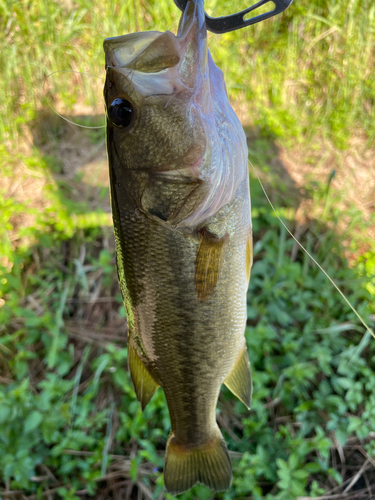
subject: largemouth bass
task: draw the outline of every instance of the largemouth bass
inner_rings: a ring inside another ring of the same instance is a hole
[[[246,296],[252,260],[252,244],[246,138],[240,123],[229,103],[222,72],[214,63],[208,50],[203,0],[189,0],[181,18],[177,36],[168,31],[135,33],[105,40],[106,78],[104,93],[107,115],[107,145],[110,173],[111,199],[116,245],[118,276],[127,316],[129,329],[128,346],[129,367],[138,400],[144,409],[159,385],[164,389],[171,419],[171,431],[167,442],[164,473],[165,485],[169,492],[177,494],[200,482],[215,490],[226,490],[231,484],[232,472],[228,451],[216,421],[215,414],[220,388],[223,383],[249,408],[251,399],[252,382],[244,335],[246,319]]]

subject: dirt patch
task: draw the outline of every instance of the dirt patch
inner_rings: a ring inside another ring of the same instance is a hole
[[[16,149],[7,155],[3,170],[0,176],[0,192],[4,193],[6,199],[15,200],[9,220],[11,227],[7,233],[13,245],[17,246],[21,243],[28,244],[24,237],[20,238],[20,230],[36,225],[37,214],[50,208],[54,203],[48,193],[52,190],[57,192],[62,204],[67,206],[70,201],[87,205],[87,211],[104,211],[110,214],[108,167],[103,129],[91,131],[71,125],[55,115],[43,111],[29,127],[24,127],[16,143]],[[72,210],[74,214],[74,204]]]
[[[312,198],[303,198],[296,216],[297,222],[303,223],[312,218],[324,221],[327,226],[341,234],[343,239],[342,243],[346,258],[352,263],[372,247],[375,240],[375,151],[366,147],[366,139],[353,138],[347,151],[338,151],[330,142],[321,140],[309,148],[296,147],[292,149],[280,148],[279,157],[290,177],[298,188],[302,188],[315,182],[327,187],[328,194],[327,201],[323,200],[318,203]],[[355,234],[358,248],[353,249],[351,244]],[[329,211],[337,215],[330,217],[326,216]]]
[[[321,140],[312,148],[308,150],[300,148],[289,150],[281,148],[280,158],[291,177],[295,180],[297,185],[302,186],[313,180],[326,183],[330,175],[335,171],[331,186],[333,190],[342,193],[343,202],[347,205],[351,203],[359,208],[366,217],[375,212],[375,151],[371,149],[366,149],[366,139],[352,138],[347,151],[338,151],[330,142]]]

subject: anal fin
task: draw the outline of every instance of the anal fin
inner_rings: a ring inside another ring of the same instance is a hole
[[[235,366],[232,371],[224,382],[227,388],[250,410],[252,395],[252,381],[251,370],[246,345],[244,345],[243,349],[242,349]]]
[[[146,406],[159,386],[147,369],[138,354],[132,340],[129,338],[128,349],[128,364],[131,377],[138,401],[139,401],[143,411]]]

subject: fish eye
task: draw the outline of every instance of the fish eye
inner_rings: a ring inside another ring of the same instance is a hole
[[[117,127],[122,129],[127,128],[132,124],[135,115],[133,106],[128,100],[121,98],[116,98],[110,105],[107,112],[108,118],[113,125]]]

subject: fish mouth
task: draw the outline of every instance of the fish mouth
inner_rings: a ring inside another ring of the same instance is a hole
[[[201,85],[201,77],[207,69],[207,33],[203,0],[189,0],[181,17],[177,37],[169,31],[164,32],[152,31],[134,33],[105,39],[103,45],[105,56],[106,69],[110,67],[115,68],[126,68],[146,73],[156,73],[168,68],[177,67],[182,81],[190,88]]]
[[[105,54],[105,59],[106,69],[109,67],[113,67],[117,68],[126,67],[158,37],[163,33],[156,31],[143,32],[133,33],[116,37],[111,37],[104,40],[103,47]]]

